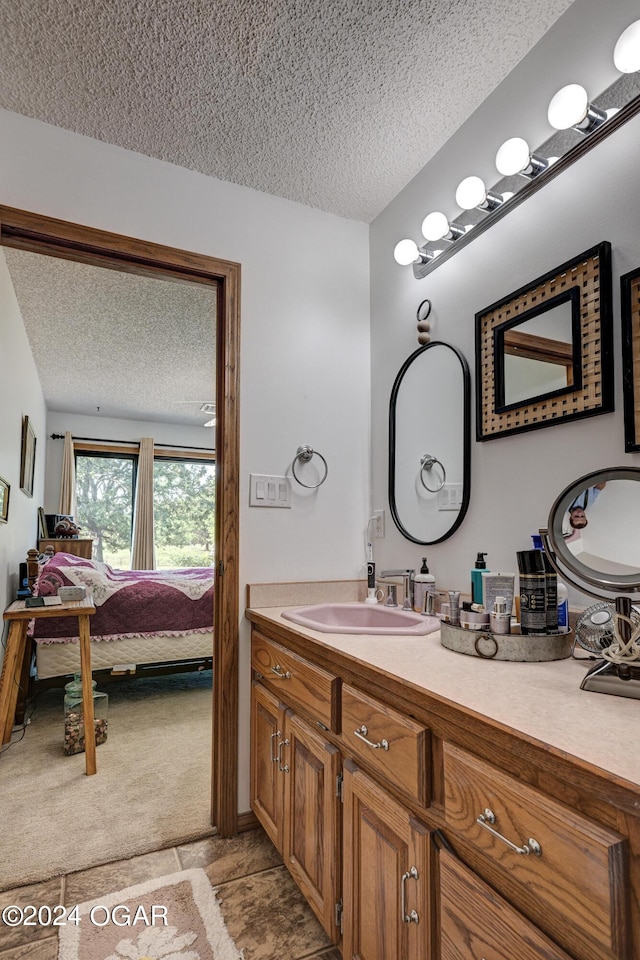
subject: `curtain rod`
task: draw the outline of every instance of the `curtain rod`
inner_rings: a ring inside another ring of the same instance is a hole
[[[73,436],[72,440],[76,441],[119,444],[139,445],[139,441],[111,440],[106,440],[103,438],[97,438],[79,437]],[[186,450],[195,450],[210,453],[215,453],[215,448],[209,448],[193,446],[191,445],[187,446],[174,444],[158,443],[157,445],[162,448],[168,448]],[[53,433],[49,437],[55,440],[64,439],[64,434],[57,434]]]

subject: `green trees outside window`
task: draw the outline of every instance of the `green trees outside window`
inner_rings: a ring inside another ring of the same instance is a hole
[[[214,554],[215,464],[210,462],[157,458],[154,463],[154,514],[156,565],[158,569],[201,566],[212,566]],[[130,568],[133,512],[137,456],[106,455],[78,453],[76,459],[77,520],[84,536],[94,536],[93,558],[121,569]]]

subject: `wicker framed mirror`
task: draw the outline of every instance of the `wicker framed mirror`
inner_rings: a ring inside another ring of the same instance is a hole
[[[548,426],[560,421],[587,417],[614,410],[611,275],[611,248],[609,242],[602,242],[476,314],[476,436],[480,441]]]

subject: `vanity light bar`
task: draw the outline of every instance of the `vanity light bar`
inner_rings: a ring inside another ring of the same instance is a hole
[[[430,213],[423,220],[422,233],[426,243],[422,248],[412,239],[401,240],[394,248],[394,259],[401,265],[412,265],[415,278],[421,279],[500,218],[630,119],[640,112],[640,93],[620,109],[604,111],[592,104],[584,87],[578,84],[568,84],[555,93],[548,107],[548,121],[555,130],[575,130],[585,135],[583,139],[560,157],[543,157],[530,151],[529,146],[523,138],[515,137],[504,142],[496,153],[496,168],[503,177],[520,175],[525,182],[513,194],[488,191],[480,177],[470,176],[461,181],[456,191],[456,203],[464,210],[481,210],[485,215],[477,224],[467,226],[449,221],[445,214],[438,211]],[[615,46],[613,57],[615,67],[621,74],[640,72],[640,19],[629,25],[620,36]],[[441,240],[449,241],[445,249],[428,249],[428,245]]]

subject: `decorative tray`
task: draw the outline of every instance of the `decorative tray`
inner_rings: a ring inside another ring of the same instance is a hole
[[[485,630],[472,630],[452,625],[444,621],[441,625],[441,645],[455,652],[487,659],[527,662],[541,662],[568,658],[571,654],[573,643],[573,631],[559,634],[525,635],[520,634],[520,625],[512,625],[512,632],[508,634],[495,634]]]

